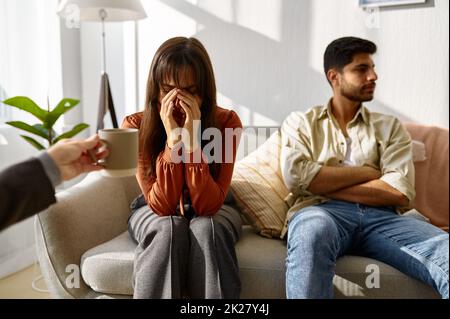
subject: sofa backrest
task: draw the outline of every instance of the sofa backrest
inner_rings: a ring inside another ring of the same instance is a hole
[[[431,223],[447,231],[449,228],[449,130],[433,126],[427,126],[414,123],[403,123],[410,134],[412,139],[420,141],[425,144],[426,152],[426,161],[414,162],[415,168],[415,179],[416,197],[413,203],[414,208],[431,220]]]

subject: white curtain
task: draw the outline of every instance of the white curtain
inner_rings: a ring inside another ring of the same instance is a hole
[[[0,0],[0,101],[17,95],[28,96],[40,106],[46,109],[48,96],[50,103],[50,107],[54,107],[62,97],[62,81],[59,18],[56,13],[58,0]],[[30,265],[36,260],[34,245],[34,237],[33,222],[31,218],[0,233],[0,278]],[[4,125],[5,121],[17,120],[24,121],[32,125],[40,122],[35,117],[0,103],[0,170],[14,163],[25,159],[37,153],[32,147],[19,137],[20,131]],[[55,130],[60,131],[63,122],[58,120]]]

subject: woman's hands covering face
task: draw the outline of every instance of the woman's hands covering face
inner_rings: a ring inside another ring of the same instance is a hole
[[[193,152],[200,144],[199,135],[201,119],[201,110],[200,112],[201,99],[197,96],[190,93],[184,90],[178,90],[177,98],[179,99],[179,103],[184,112],[186,116],[183,128],[186,130],[189,135],[183,137],[183,141],[185,148],[187,152]]]
[[[175,105],[175,101],[177,94],[177,89],[172,89],[162,98],[161,103],[160,116],[164,126],[166,132],[167,138],[167,142],[168,146],[172,148],[178,141],[179,143],[180,138],[176,136],[178,125],[173,117],[173,113]]]
[[[182,139],[185,148],[187,152],[193,152],[200,144],[199,135],[201,119],[201,110],[200,112],[201,98],[185,90],[174,88],[167,93],[161,100],[161,106],[160,115],[167,134],[167,145],[171,148]],[[185,115],[185,119],[184,123],[182,136],[180,137],[179,127],[174,118],[173,114],[175,107],[180,107]]]

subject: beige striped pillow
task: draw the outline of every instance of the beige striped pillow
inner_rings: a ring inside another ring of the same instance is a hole
[[[246,157],[236,163],[231,184],[231,190],[238,206],[241,212],[260,235],[270,238],[275,237],[280,237],[283,227],[288,207],[284,199],[289,193],[283,181],[280,166],[281,138],[279,132],[274,132],[267,141]]]

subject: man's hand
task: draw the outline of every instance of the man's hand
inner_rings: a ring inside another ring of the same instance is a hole
[[[107,157],[110,152],[106,149],[99,151],[99,149],[102,145],[98,136],[99,135],[94,135],[89,138],[84,140],[76,140],[66,139],[62,140],[48,149],[47,153],[52,158],[59,169],[63,181],[69,180],[83,173],[100,170],[104,168],[103,166],[97,163],[98,160]]]

